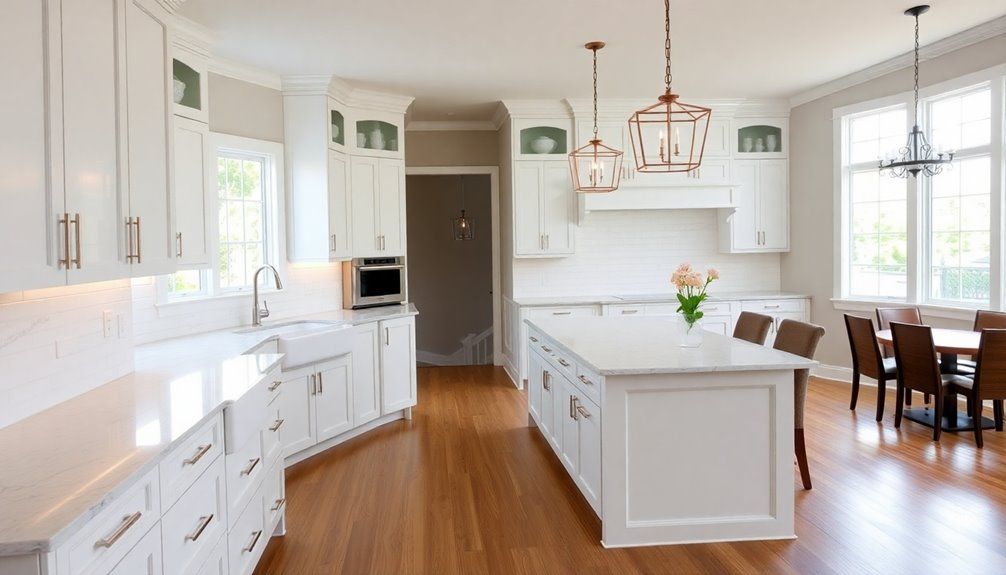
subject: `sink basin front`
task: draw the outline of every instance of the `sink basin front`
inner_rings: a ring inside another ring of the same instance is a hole
[[[298,321],[291,321],[246,328],[233,332],[239,334],[259,333],[267,335],[277,335],[299,333],[340,326],[339,322],[316,320],[302,320]]]
[[[278,352],[285,354],[283,361],[283,369],[289,369],[331,359],[348,354],[352,351],[353,340],[356,330],[350,324],[343,324],[305,330],[295,330],[278,334]]]

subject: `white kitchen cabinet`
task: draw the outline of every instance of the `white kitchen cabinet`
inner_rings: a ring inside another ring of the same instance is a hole
[[[350,355],[317,365],[313,391],[317,441],[324,441],[351,429],[353,425],[352,369]]]
[[[328,230],[331,243],[329,247],[330,253],[330,259],[347,259],[352,257],[352,218],[348,159],[346,155],[337,151],[329,151],[328,158]]]
[[[353,252],[355,257],[394,256],[404,254],[405,198],[404,161],[395,159],[355,156],[351,160],[351,178],[352,191],[351,198],[353,218]]]
[[[380,417],[381,413],[380,384],[380,342],[379,327],[377,323],[371,323],[356,327],[357,332],[354,336],[352,353],[353,403],[353,421],[354,427],[362,425]]]
[[[161,530],[159,525],[155,525],[147,533],[119,562],[108,574],[113,575],[160,575],[164,573],[174,573],[164,569],[162,562]]]
[[[346,141],[347,141],[346,128],[353,123],[347,119],[348,109],[333,98],[328,98],[328,144],[329,148],[337,151],[344,152],[347,150]]]
[[[212,230],[210,214],[213,205],[216,167],[209,139],[209,129],[207,124],[177,116],[174,120],[174,177],[176,216],[175,248],[179,267],[185,269],[194,269],[207,267],[211,264]]]
[[[355,110],[353,119],[354,133],[347,136],[350,140],[352,155],[357,156],[368,156],[404,160],[404,115],[400,113],[371,110]]]
[[[208,63],[206,57],[176,43],[173,48],[172,69],[172,88],[173,96],[175,90],[181,91],[181,101],[174,102],[173,109],[175,115],[208,124]]]
[[[572,477],[577,478],[579,467],[579,451],[580,435],[578,422],[576,419],[575,402],[580,392],[573,383],[563,376],[555,378],[557,386],[561,388],[559,395],[561,409],[561,418],[555,422],[557,433],[561,433],[560,461]]]
[[[163,565],[165,573],[194,573],[209,557],[217,540],[226,532],[226,502],[223,458],[218,456],[213,463],[170,510],[166,511],[161,520],[161,546],[163,550]]]
[[[788,160],[734,160],[733,165],[733,178],[740,186],[736,194],[736,210],[731,213],[725,213],[719,222],[720,251],[730,253],[755,252],[780,252],[789,250],[789,221]]]
[[[128,0],[125,7],[126,121],[126,154],[128,158],[128,216],[131,222],[132,247],[127,241],[127,259],[131,264],[131,275],[144,276],[172,273],[177,268],[173,215],[174,206],[171,179],[168,168],[171,164],[171,124],[173,113],[170,97],[171,67],[169,16],[158,3],[151,0]]]
[[[382,410],[384,414],[411,407],[417,404],[417,385],[415,331],[415,317],[410,316],[380,322],[379,326],[383,340],[381,347],[381,382]]]
[[[539,160],[514,162],[514,245],[515,257],[549,257],[571,255],[574,251],[574,225],[575,199],[570,178],[568,165]]]
[[[282,383],[283,392],[278,400],[279,417],[284,420],[280,435],[283,456],[286,457],[313,446],[316,442],[312,395],[314,374],[310,367],[290,372],[283,372],[282,377]]]
[[[536,353],[530,353],[528,372],[527,376],[528,386],[527,394],[528,398],[529,413],[533,417],[542,433],[546,433],[545,423],[542,419],[542,407],[544,388],[544,369],[541,361]]]
[[[789,118],[781,117],[739,117],[732,120],[731,134],[733,157],[739,160],[760,159],[784,159],[788,157],[789,148],[788,131]]]
[[[601,482],[601,432],[600,409],[598,405],[588,398],[578,395],[574,408],[578,427],[579,464],[577,474],[577,482],[586,498],[596,512],[600,515]]]

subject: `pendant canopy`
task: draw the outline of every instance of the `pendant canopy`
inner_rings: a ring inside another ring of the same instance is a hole
[[[934,155],[934,151],[920,127],[919,114],[919,16],[929,10],[930,6],[926,5],[919,5],[905,11],[905,15],[913,17],[915,21],[914,68],[914,125],[908,136],[906,145],[879,162],[879,170],[888,172],[892,177],[918,177],[919,173],[925,176],[932,176],[940,174],[945,166],[952,163],[954,152],[939,152]]]
[[[587,144],[575,150],[569,154],[570,169],[574,190],[579,193],[605,193],[615,191],[618,187],[622,170],[623,152],[603,144],[598,135],[597,114],[597,51],[605,46],[604,42],[595,41],[586,44],[585,48],[593,52],[593,137]]]
[[[679,100],[679,96],[672,91],[671,57],[670,52],[670,11],[669,0],[665,0],[665,93],[658,97],[657,103],[634,113],[628,120],[629,132],[637,171],[654,173],[685,172],[698,168],[701,164],[711,113],[710,108],[684,103]]]

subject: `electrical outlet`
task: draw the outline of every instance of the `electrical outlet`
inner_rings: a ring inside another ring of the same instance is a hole
[[[103,337],[108,338],[112,336],[113,326],[113,312],[110,310],[104,310],[102,318],[103,320]]]

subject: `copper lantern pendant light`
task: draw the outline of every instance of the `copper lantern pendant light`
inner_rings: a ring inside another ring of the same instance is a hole
[[[465,204],[465,188],[464,175],[459,176],[461,192],[461,206],[460,215],[452,219],[452,231],[453,239],[457,241],[470,241],[475,239],[474,222],[474,218],[466,215]]]
[[[698,168],[701,164],[711,112],[710,108],[680,102],[671,87],[670,24],[670,13],[669,0],[665,0],[665,79],[665,92],[658,99],[658,103],[634,113],[628,121],[630,135],[637,171],[653,173],[686,172]]]
[[[579,193],[605,193],[615,191],[618,187],[622,168],[623,152],[605,145],[598,136],[597,109],[597,51],[605,46],[604,42],[596,41],[587,43],[584,47],[593,52],[593,137],[587,144],[568,154],[574,190]]]

